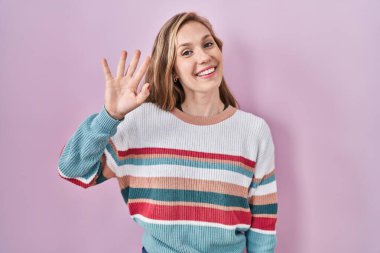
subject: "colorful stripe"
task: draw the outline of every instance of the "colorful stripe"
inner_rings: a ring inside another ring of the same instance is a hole
[[[244,211],[244,212],[248,211],[247,208],[244,208],[232,206],[224,206],[207,203],[188,202],[180,201],[174,201],[168,202],[164,201],[160,201],[149,199],[129,199],[128,203],[137,203],[141,202],[159,205],[174,206],[179,206],[177,205],[186,206],[196,206],[210,208],[222,210],[227,211],[236,211],[234,210],[240,211]]]
[[[274,231],[275,230],[276,218],[264,217],[253,217],[251,224],[251,227],[254,228],[262,230],[270,231]]]
[[[129,192],[128,199],[141,198],[147,198],[155,200],[164,201],[182,201],[204,203],[220,205],[229,206],[249,207],[248,203],[246,198],[244,198],[228,195],[218,193],[187,190],[158,189],[134,188],[129,188]]]
[[[190,151],[178,149],[156,148],[137,148],[129,149],[126,151],[116,151],[114,143],[107,146],[107,150],[114,160],[117,166],[122,166],[127,164],[132,165],[147,166],[168,165],[168,164],[180,166],[202,168],[224,170],[239,173],[251,178],[252,179],[255,162],[242,157],[222,154]]]
[[[232,195],[244,198],[248,197],[247,196],[247,188],[242,186],[230,183],[214,181],[210,180],[200,180],[183,178],[175,177],[144,177],[124,176],[118,179],[121,190],[128,187],[135,188],[172,189],[176,189],[178,190],[183,189],[196,191],[213,192],[217,192],[223,194]]]
[[[139,202],[141,203],[129,203],[129,209],[132,216],[138,214],[150,219],[159,220],[170,220],[195,221],[217,223],[225,225],[232,225],[249,223],[251,219],[250,211],[226,211],[215,209],[203,207],[195,206],[174,206],[158,205],[147,203]]]
[[[117,168],[114,172],[119,179],[125,176],[159,178],[157,177],[168,178],[179,178],[199,180],[207,180],[216,182],[220,182],[233,184],[247,188],[247,192],[252,179],[246,176],[239,173],[222,170],[212,170],[201,168],[178,166],[180,165],[169,165],[147,166],[124,165]],[[112,163],[108,165],[112,168],[115,168],[116,165]]]
[[[200,159],[217,160],[226,161],[231,164],[232,162],[244,164],[248,168],[252,168],[255,166],[255,162],[240,156],[236,156],[225,154],[212,153],[208,152],[203,152],[184,150],[177,149],[161,148],[129,148],[131,149],[118,151],[119,156],[120,160],[125,159],[132,155],[175,155],[181,157],[186,157]],[[116,150],[114,144],[113,146]]]

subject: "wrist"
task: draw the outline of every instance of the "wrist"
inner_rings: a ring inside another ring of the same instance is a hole
[[[104,107],[105,111],[107,112],[109,116],[116,120],[119,120],[120,121],[124,119],[124,116],[118,115],[113,113],[109,111],[108,111],[106,107]]]

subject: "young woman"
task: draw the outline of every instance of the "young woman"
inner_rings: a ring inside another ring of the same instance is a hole
[[[237,102],[229,90],[223,76],[222,42],[215,34],[208,20],[192,12],[177,14],[166,22],[156,37],[151,58],[147,57],[137,71],[141,51],[136,52],[127,69],[125,69],[127,52],[123,51],[115,75],[111,73],[106,60],[102,61],[106,81],[105,103],[100,112],[89,116],[80,126],[62,150],[58,165],[60,177],[85,188],[96,185],[112,178],[117,179],[124,200],[134,221],[144,228],[143,252],[158,253],[206,252],[211,253],[241,253],[246,246],[247,252],[274,252],[276,241],[277,190],[274,169],[274,145],[269,127],[265,120],[251,113],[245,112],[237,108]],[[138,92],[138,86],[144,75],[146,82]]]

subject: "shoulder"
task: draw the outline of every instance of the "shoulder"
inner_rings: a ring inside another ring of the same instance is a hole
[[[254,145],[256,148],[258,145],[262,145],[266,146],[269,145],[273,145],[273,140],[270,127],[266,119],[253,113],[239,109],[235,112],[238,120],[236,123],[237,126],[243,126],[238,130],[245,132],[244,135],[246,139],[248,145]]]
[[[241,109],[237,109],[236,112],[236,117],[239,122],[240,123],[248,128],[249,131],[255,133],[255,135],[263,135],[264,132],[271,131],[267,122],[264,118],[259,116],[255,114]]]

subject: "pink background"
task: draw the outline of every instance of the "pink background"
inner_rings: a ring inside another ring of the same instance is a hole
[[[193,10],[209,18],[218,34],[224,41],[225,78],[243,109],[265,118],[271,127],[276,147],[276,159],[279,194],[278,246],[276,253],[333,253],[380,252],[377,229],[380,224],[380,207],[377,184],[380,174],[375,158],[379,155],[380,127],[379,107],[380,35],[379,1],[352,0],[340,1],[216,1],[103,1],[77,0],[55,1],[41,0],[29,1],[0,1],[0,130],[2,170],[0,188],[0,252],[93,252],[140,252],[142,230],[130,217],[115,180],[86,190],[58,178],[57,163],[60,150],[82,121],[92,113],[99,112],[103,104],[104,83],[100,61],[102,57],[107,57],[114,72],[122,48],[132,52],[137,48],[141,49],[143,58],[150,53],[155,36],[165,21],[178,12]]]

